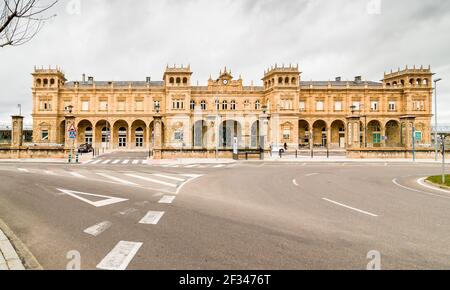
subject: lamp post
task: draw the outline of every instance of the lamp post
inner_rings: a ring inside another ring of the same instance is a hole
[[[434,85],[435,93],[435,131],[434,133],[435,137],[435,161],[438,161],[438,139],[437,141],[438,133],[438,125],[437,106],[437,83],[443,79],[441,78],[439,78],[435,80],[434,81],[435,87]]]
[[[220,118],[219,113],[220,105],[219,98],[217,97],[215,98],[216,114],[216,136],[217,140],[216,147],[216,160],[218,160],[219,156],[219,148],[221,140],[220,139],[220,127],[219,120]]]
[[[74,148],[75,139],[72,139],[72,146],[70,148],[69,159],[69,163],[73,162],[72,161],[73,156]],[[72,117],[73,107],[74,109],[73,105],[70,104],[66,109],[67,109],[68,113],[69,116]],[[68,116],[66,116],[66,120],[68,120]],[[65,132],[65,134],[69,134],[69,132]],[[66,123],[66,129],[67,127],[68,123],[67,125]],[[65,139],[67,140],[67,136]],[[71,137],[70,135],[69,137]]]

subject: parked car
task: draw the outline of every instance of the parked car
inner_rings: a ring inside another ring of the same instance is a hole
[[[83,144],[79,146],[78,151],[80,153],[88,153],[93,152],[93,148],[91,144]]]

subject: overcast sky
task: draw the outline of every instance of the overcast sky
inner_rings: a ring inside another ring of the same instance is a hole
[[[60,0],[54,11],[58,16],[49,21],[33,41],[23,46],[0,48],[0,121],[9,123],[10,115],[18,113],[17,104],[22,103],[27,123],[31,123],[31,75],[34,65],[58,65],[65,71],[67,80],[80,80],[82,73],[94,76],[96,80],[145,80],[145,76],[151,76],[153,80],[161,80],[166,64],[190,64],[193,71],[193,81],[205,84],[210,74],[215,78],[225,65],[230,68],[236,78],[241,74],[246,84],[250,84],[252,80],[260,86],[264,70],[274,64],[299,63],[303,80],[329,80],[341,75],[345,79],[352,79],[357,75],[362,75],[365,80],[380,81],[385,71],[408,65],[431,65],[434,72],[444,80],[439,85],[439,113],[440,121],[450,124],[450,1],[444,0],[254,0]]]

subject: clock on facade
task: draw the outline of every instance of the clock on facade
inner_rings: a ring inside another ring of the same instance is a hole
[[[228,84],[228,80],[224,79],[223,82],[224,85],[227,85]]]

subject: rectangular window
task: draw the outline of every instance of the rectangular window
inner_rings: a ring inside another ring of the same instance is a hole
[[[82,101],[82,111],[86,112],[89,111],[89,101]]]
[[[183,132],[175,132],[174,135],[174,139],[177,141],[183,141]]]
[[[359,111],[361,107],[361,105],[359,101],[354,101],[352,104],[352,106],[355,111]]]
[[[161,105],[160,101],[154,101],[153,104],[153,110],[156,111],[160,111],[161,109]]]
[[[335,111],[342,111],[342,103],[341,101],[337,101],[336,103],[335,101]]]
[[[420,131],[416,131],[415,134],[415,139],[416,143],[421,143],[422,141],[422,132]]]
[[[381,142],[381,133],[373,133],[373,143],[376,144],[380,144]]]
[[[374,111],[375,112],[379,110],[379,103],[376,101],[372,101],[371,104],[371,111]]]
[[[299,105],[299,109],[302,113],[303,112],[306,110],[306,105],[305,101],[300,101]]]
[[[390,101],[389,104],[389,111],[396,111],[396,102],[394,101]]]
[[[286,140],[290,140],[290,133],[291,133],[289,129],[285,129],[284,131],[283,129],[283,139]]]
[[[41,133],[41,140],[44,141],[48,141],[49,137],[49,131],[47,130],[43,130]]]
[[[106,101],[100,101],[99,106],[99,110],[102,111],[107,111],[108,109],[108,102]]]
[[[117,106],[117,111],[125,111],[125,101],[118,101]]]
[[[136,100],[135,105],[135,110],[138,111],[144,111],[144,102],[141,100]]]
[[[316,104],[316,111],[324,111],[324,102],[322,101],[317,101]]]

